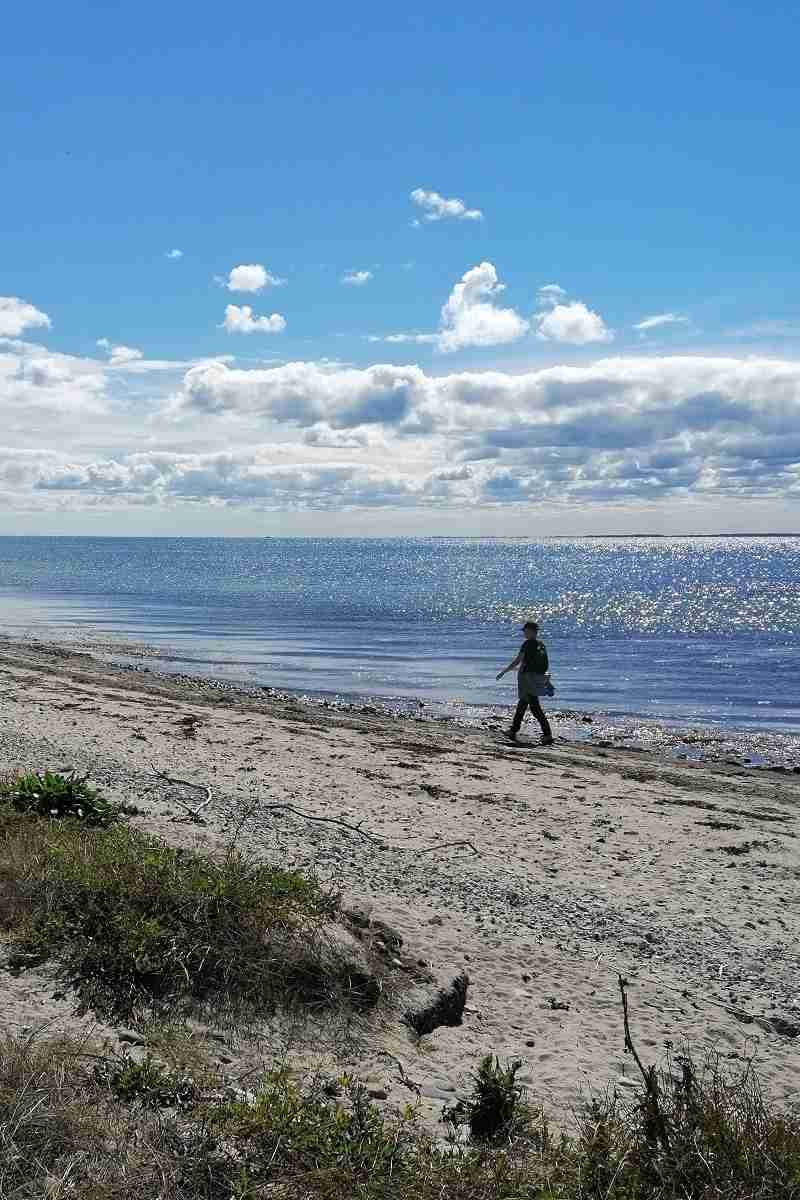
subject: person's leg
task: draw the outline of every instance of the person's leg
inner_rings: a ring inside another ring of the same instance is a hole
[[[529,701],[528,697],[521,697],[518,702],[509,732],[511,736],[516,736],[522,724]]]
[[[549,742],[553,740],[552,733],[547,717],[542,707],[538,697],[531,697],[529,701],[531,711],[538,722],[541,728],[543,740]]]

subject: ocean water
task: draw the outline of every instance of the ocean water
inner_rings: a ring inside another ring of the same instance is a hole
[[[552,707],[671,721],[796,733],[800,726],[800,537],[746,537],[575,539],[165,539],[0,537],[0,633],[102,645],[119,641],[116,659],[135,662],[140,651],[126,641],[149,647],[147,664],[159,670],[210,675],[310,694],[421,701],[434,710],[475,711],[514,701],[514,675],[497,684],[495,674],[517,653],[522,620],[537,617],[549,650],[557,695]]]

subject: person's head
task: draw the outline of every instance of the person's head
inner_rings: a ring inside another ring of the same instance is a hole
[[[538,633],[538,624],[533,621],[526,621],[522,628],[523,628],[523,632],[526,639],[536,638]]]

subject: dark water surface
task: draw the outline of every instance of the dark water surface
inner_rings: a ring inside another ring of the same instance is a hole
[[[516,654],[521,620],[535,615],[549,648],[559,706],[614,715],[794,733],[800,728],[800,537],[748,537],[527,540],[461,539],[168,539],[0,537],[0,632],[72,641],[128,639],[154,648],[149,664],[160,670],[212,675],[311,693],[417,699],[473,712],[512,700],[513,676],[497,685],[494,674]]]

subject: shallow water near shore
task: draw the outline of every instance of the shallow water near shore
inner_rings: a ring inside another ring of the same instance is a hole
[[[351,702],[359,696],[392,708],[479,724],[502,719],[514,698],[513,676],[496,683],[493,676],[516,654],[521,620],[537,615],[549,650],[558,694],[551,707],[576,716],[563,718],[575,737],[623,737],[631,744],[671,743],[678,753],[730,752],[757,762],[791,760],[800,717],[796,680],[800,649],[800,537],[539,540],[451,539],[208,539],[0,538],[0,632],[78,645],[120,663]]]

